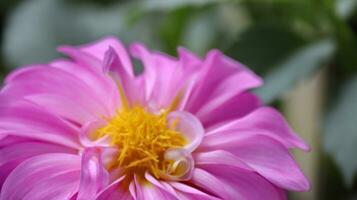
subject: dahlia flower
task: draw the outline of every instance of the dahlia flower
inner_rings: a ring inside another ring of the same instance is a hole
[[[275,109],[262,105],[261,100],[248,90],[262,85],[262,80],[245,66],[225,56],[219,50],[212,50],[202,60],[184,48],[178,48],[178,59],[159,52],[149,50],[139,43],[132,44],[127,50],[116,38],[108,37],[92,44],[81,46],[63,46],[58,49],[70,58],[56,60],[47,64],[30,65],[14,71],[6,77],[0,95],[0,200],[85,200],[134,199],[141,200],[180,199],[271,200],[286,199],[286,191],[306,191],[310,187],[308,182],[289,152],[291,148],[309,149],[302,139],[295,134],[281,115]],[[133,59],[143,64],[143,73],[134,73]]]

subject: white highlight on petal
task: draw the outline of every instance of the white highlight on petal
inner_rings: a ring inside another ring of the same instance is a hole
[[[194,151],[201,143],[204,135],[204,129],[200,121],[193,115],[187,112],[181,111],[177,111],[173,112],[168,115],[168,119],[169,123],[174,123],[177,119],[176,130],[179,132],[184,135],[184,137],[188,140],[188,144],[183,147],[186,151],[190,153]]]
[[[176,181],[180,181],[189,180],[192,176],[194,165],[194,161],[191,155],[187,150],[183,149],[170,149],[168,150],[167,150],[164,156],[165,160],[173,162],[169,167],[165,173],[161,174],[161,175],[163,179]]]

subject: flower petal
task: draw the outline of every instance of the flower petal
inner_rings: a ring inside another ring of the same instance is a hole
[[[201,191],[195,188],[185,184],[178,182],[170,182],[170,185],[176,190],[177,194],[179,197],[179,199],[183,199],[198,200],[219,200],[219,198],[217,198],[211,195]]]
[[[25,160],[34,156],[47,153],[73,153],[71,154],[77,153],[73,149],[67,148],[65,146],[48,143],[37,141],[30,140],[20,141],[11,144],[1,145],[0,143],[0,188],[8,174],[19,164]]]
[[[214,166],[210,166],[203,169],[198,169],[194,174],[192,181],[194,184],[214,193],[219,197],[223,199],[240,199],[259,200],[263,199],[268,200],[285,200],[286,198],[285,192],[281,189],[276,187],[258,174],[251,172],[238,168],[226,166],[221,166],[218,165]]]
[[[169,123],[174,123],[177,119],[176,129],[182,134],[183,134],[188,141],[188,144],[183,148],[189,152],[193,152],[200,144],[203,138],[204,134],[204,130],[199,120],[193,115],[187,112],[181,111],[177,111],[170,113],[168,116]]]
[[[252,169],[263,176],[270,181],[280,187],[285,189],[299,191],[305,191],[309,189],[309,183],[291,156],[286,147],[276,140],[263,135],[252,135],[240,132],[242,133],[236,133],[242,136],[239,138],[237,137],[233,139],[225,139],[225,142],[210,143],[210,149],[221,149],[232,153]]]
[[[119,200],[117,199],[126,200],[132,200],[134,199],[130,193],[130,192],[123,189],[120,185],[120,184],[124,179],[126,177],[121,177],[109,185],[100,192],[96,198],[96,200]]]
[[[79,183],[80,173],[80,157],[75,155],[54,153],[52,154],[45,154],[34,157],[25,161],[13,170],[6,180],[2,188],[0,199],[2,200],[17,199],[29,199],[44,200],[51,199],[60,200],[69,199],[77,192]]]
[[[81,173],[80,184],[78,193],[77,200],[81,200],[94,199],[97,195],[108,183],[108,172],[104,169],[100,153],[100,149],[96,148],[87,148],[84,152],[82,156]]]
[[[206,165],[225,165],[232,166],[244,169],[250,171],[252,171],[252,169],[235,155],[229,152],[222,150],[214,150],[216,151],[205,152],[195,153],[194,155],[194,159],[197,166]]]
[[[58,117],[38,106],[28,102],[22,101],[17,101],[7,104],[2,104],[0,107],[0,134],[18,136],[46,141],[51,142],[62,145],[77,149],[80,147],[78,139],[79,130],[71,124]]]
[[[207,135],[212,135],[217,134],[216,138],[217,137],[230,137],[227,135],[223,136],[223,134],[219,135],[221,131],[222,132],[231,132],[233,137],[236,132],[248,132],[250,131],[252,135],[257,134],[262,134],[273,138],[277,140],[289,148],[296,147],[300,148],[304,150],[309,150],[309,146],[290,128],[288,124],[278,111],[272,108],[268,107],[261,107],[252,112],[244,117],[224,124],[208,131]]]
[[[249,89],[259,86],[262,82],[260,78],[241,64],[225,56],[217,50],[212,50],[207,55],[202,65],[202,69],[200,70],[199,79],[188,101],[185,109],[192,113],[197,114],[202,113],[200,117],[210,113],[213,107],[224,103],[235,96]],[[227,93],[227,88],[230,91]]]
[[[129,54],[128,53],[125,47],[122,43],[121,41],[114,37],[107,37],[95,42],[94,42],[90,44],[80,46],[79,49],[84,52],[91,55],[99,60],[103,61],[106,53],[110,47],[111,48],[112,48],[119,57],[120,61],[121,61],[122,65],[126,71],[128,73],[132,76],[134,75],[133,73],[133,69]]]
[[[59,97],[65,100],[63,108],[68,108],[68,102],[73,102],[69,105],[80,105],[84,110],[88,111],[93,115],[97,117],[100,116],[110,116],[112,107],[110,108],[107,101],[107,97],[103,97],[75,76],[67,72],[57,68],[45,66],[37,66],[35,67],[30,67],[22,69],[18,72],[15,72],[15,75],[11,75],[1,92],[2,95],[17,99],[18,98],[25,98],[46,108],[52,111],[60,111],[60,109],[55,110],[56,106],[61,105],[61,101],[55,101],[54,97]],[[67,113],[66,117],[70,117],[71,110],[66,112],[62,111],[60,114]],[[35,96],[37,95],[43,95],[41,96]],[[49,100],[46,99],[47,96]]]
[[[74,62],[61,59],[63,60],[55,60],[48,65],[51,67],[58,68],[62,70],[72,74],[87,85],[94,91],[96,91],[97,97],[102,99],[109,108],[114,108],[118,107],[119,103],[119,95],[117,91],[117,87],[113,81],[102,73],[101,71],[97,71],[96,68],[92,68],[91,66],[84,66]],[[114,110],[113,112],[112,114],[114,114]]]

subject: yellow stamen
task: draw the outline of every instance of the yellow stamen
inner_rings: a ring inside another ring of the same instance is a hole
[[[169,124],[167,118],[168,112],[166,111],[159,114],[154,114],[147,112],[144,108],[138,107],[134,107],[132,108],[123,108],[122,110],[118,111],[116,116],[108,121],[108,124],[104,127],[99,129],[95,134],[97,139],[106,135],[111,136],[111,144],[119,149],[119,153],[117,158],[111,165],[112,168],[119,168],[128,174],[142,174],[147,171],[156,177],[159,178],[161,172],[164,172],[170,164],[170,162],[164,160],[164,154],[168,149],[181,148],[186,144],[186,141],[182,134],[175,130],[177,120]]]

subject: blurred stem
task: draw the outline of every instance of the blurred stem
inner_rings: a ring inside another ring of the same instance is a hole
[[[291,196],[293,200],[314,200],[318,199],[319,186],[318,183],[318,173],[320,152],[320,144],[321,122],[324,100],[324,91],[326,80],[326,75],[324,69],[316,74],[310,79],[302,80],[283,100],[283,109],[289,122],[293,128],[311,147],[311,152],[308,153],[299,151],[294,151],[295,157],[305,174],[311,182],[311,188],[309,192],[301,193],[292,193]]]

